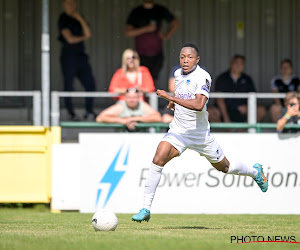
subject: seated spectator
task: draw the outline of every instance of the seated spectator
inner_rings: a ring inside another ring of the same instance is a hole
[[[232,92],[241,93],[256,92],[252,79],[247,74],[243,73],[245,64],[245,57],[241,55],[236,55],[231,59],[230,69],[222,74],[217,78],[216,83],[215,92]],[[248,109],[247,104],[247,99],[242,99],[232,98],[234,99],[226,98],[217,98],[216,101],[218,107],[221,113],[224,122],[247,122],[247,113]],[[257,122],[261,121],[266,115],[266,110],[264,106],[257,106]]]
[[[122,68],[118,69],[113,76],[109,88],[109,92],[123,94],[117,99],[124,100],[124,94],[128,88],[135,88],[140,91],[141,97],[145,93],[151,92],[155,91],[154,83],[151,75],[147,67],[143,66],[140,66],[140,60],[139,56],[137,52],[131,49],[127,49],[123,52],[122,59]]]
[[[281,62],[280,69],[280,75],[274,77],[271,82],[271,89],[273,93],[286,93],[292,91],[300,91],[300,81],[298,77],[291,72],[293,72],[293,68],[291,60],[287,59],[286,59]],[[276,122],[281,116],[284,108],[284,104],[283,99],[275,99],[273,104],[270,109],[271,116],[272,120],[272,122]]]
[[[288,92],[284,100],[284,104],[286,108],[286,109],[283,116],[277,121],[277,125],[276,127],[278,132],[282,132],[286,133],[290,132],[299,132],[299,129],[298,131],[294,129],[286,129],[284,128],[286,124],[299,124],[300,126],[300,118],[299,103],[300,99],[299,98],[299,94],[296,92]]]
[[[155,110],[147,103],[141,100],[140,99],[140,91],[134,88],[128,88],[124,96],[124,100],[120,100],[115,104],[99,113],[96,119],[97,122],[110,123],[120,123],[127,126],[128,130],[135,130],[135,126],[136,126],[138,122],[143,122],[147,123],[156,122],[161,122],[161,116],[159,112]]]

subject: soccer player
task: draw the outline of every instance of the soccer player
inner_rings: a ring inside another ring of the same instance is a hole
[[[173,158],[180,155],[188,148],[197,152],[208,160],[214,168],[225,173],[230,174],[249,176],[253,178],[264,193],[268,188],[268,181],[263,173],[262,164],[256,163],[253,167],[239,162],[229,162],[215,138],[210,135],[210,126],[208,120],[208,113],[206,110],[206,105],[208,101],[211,84],[211,77],[206,71],[200,68],[197,64],[200,59],[198,47],[192,43],[185,43],[180,52],[180,62],[181,68],[175,72],[175,96],[170,96],[165,90],[157,90],[157,95],[169,101],[168,108],[175,109],[173,121],[170,123],[169,130],[157,147],[157,150],[150,166],[144,189],[144,202],[143,207],[138,214],[132,216],[132,220],[138,222],[149,221],[151,205],[158,185],[161,177],[163,166]]]

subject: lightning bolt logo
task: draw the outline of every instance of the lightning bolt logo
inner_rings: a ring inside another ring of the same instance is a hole
[[[101,183],[106,183],[110,184],[109,192],[108,193],[105,201],[103,206],[104,208],[110,198],[115,189],[122,178],[125,172],[126,171],[116,171],[115,168],[117,164],[119,158],[123,147],[123,145],[122,145],[119,150],[109,167],[107,171],[100,182]],[[128,161],[129,149],[128,147],[127,151],[123,164],[123,166],[127,166],[128,165]],[[96,206],[97,207],[101,193],[102,190],[103,189],[99,188],[97,193]]]

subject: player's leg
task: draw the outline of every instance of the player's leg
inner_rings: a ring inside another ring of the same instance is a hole
[[[153,164],[157,165],[161,167],[162,167],[168,162],[175,157],[179,155],[179,151],[170,143],[166,141],[161,141],[156,151],[155,155],[153,159]]]
[[[257,174],[257,170],[255,168],[247,166],[248,165],[242,162],[236,162],[230,163],[226,157],[224,155],[224,158],[219,162],[215,163],[211,162],[211,165],[217,169],[218,170],[228,174],[232,174],[248,176],[255,178]]]
[[[223,151],[213,136],[208,136],[205,140],[203,144],[198,146],[194,149],[202,155],[205,156],[214,168],[227,174],[233,174],[238,175],[249,176],[253,178],[257,183],[263,192],[266,192],[268,187],[268,182],[266,178],[263,173],[262,165],[257,163],[253,166],[248,165],[243,161],[238,161],[238,160],[230,162],[225,156]]]
[[[150,211],[153,199],[162,174],[162,170],[164,165],[173,158],[179,155],[179,152],[173,145],[166,141],[161,141],[157,149],[154,157],[149,169],[148,174],[146,178],[144,193],[144,200],[143,207],[138,214],[132,216],[133,221],[141,222],[144,220],[149,222],[150,216]]]
[[[253,178],[263,192],[266,192],[268,188],[268,181],[263,172],[263,169],[261,164],[257,163],[253,166],[250,166],[241,161],[233,162],[230,163],[226,157],[225,157],[219,162],[210,164],[218,170],[223,172],[227,174],[233,174],[238,175],[249,176]]]

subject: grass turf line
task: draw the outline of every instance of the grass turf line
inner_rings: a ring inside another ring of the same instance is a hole
[[[37,211],[33,209],[0,209],[0,249],[122,249],[149,249],[153,250],[158,249],[170,250],[177,249],[259,249],[300,249],[300,245],[296,244],[278,243],[257,243],[237,245],[230,243],[230,237],[233,235],[241,236],[252,235],[267,237],[269,235],[289,236],[296,235],[296,241],[300,241],[300,216],[296,215],[168,215],[161,215],[152,214],[149,223],[135,223],[131,221],[131,215],[127,214],[118,214],[119,224],[115,232],[95,232],[91,224],[92,214],[81,214],[77,212],[64,212],[60,214],[52,214],[47,211]]]

